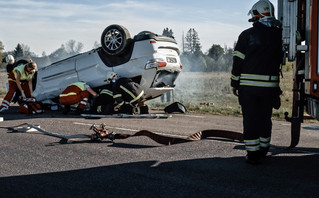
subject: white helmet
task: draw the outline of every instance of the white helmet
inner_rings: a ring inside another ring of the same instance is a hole
[[[12,65],[15,61],[14,57],[11,55],[7,55],[5,58],[6,63],[11,63]]]
[[[111,81],[115,82],[118,78],[119,80],[119,77],[117,73],[113,72],[108,72],[106,76],[105,83],[106,81],[108,85]]]
[[[265,20],[270,18],[274,18],[274,7],[272,3],[268,0],[260,0],[256,3],[255,3],[249,12],[248,15],[251,15],[252,17],[253,18],[249,19],[249,22],[255,22],[261,19],[261,20]]]

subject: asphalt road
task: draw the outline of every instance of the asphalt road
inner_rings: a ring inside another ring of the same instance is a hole
[[[4,128],[0,128],[0,197],[184,197],[318,197],[319,185],[319,132],[314,124],[303,124],[302,127],[312,127],[313,129],[302,128],[300,143],[294,150],[284,150],[290,143],[290,124],[283,121],[274,121],[271,153],[261,164],[256,166],[244,163],[245,152],[244,147],[240,142],[211,138],[167,146],[159,144],[147,137],[132,137],[127,139],[111,141],[93,142],[88,139],[81,139],[70,141],[66,144],[59,144],[59,138],[47,136],[35,131],[24,133],[13,133]],[[147,130],[167,135],[185,137],[201,130],[214,129],[230,130],[238,132],[242,132],[242,119],[237,117],[191,114],[173,114],[172,118],[164,119],[108,118],[98,119],[87,119],[74,115],[63,115],[59,112],[48,111],[40,115],[28,115],[18,114],[18,107],[12,107],[9,112],[0,114],[4,121],[0,123],[0,127],[9,127],[24,123],[39,125],[43,129],[52,132],[66,135],[79,134],[91,134],[90,127],[93,123],[98,125],[104,123],[115,132],[132,134],[140,130]]]

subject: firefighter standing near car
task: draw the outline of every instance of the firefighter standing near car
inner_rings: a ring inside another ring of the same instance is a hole
[[[88,102],[88,100],[91,93],[93,97],[97,97],[98,95],[87,83],[83,82],[75,82],[77,83],[73,83],[66,87],[66,89],[59,95],[61,104],[65,105],[65,106],[62,112],[63,114],[67,114],[70,110],[70,105],[73,105],[79,103],[77,106],[75,114],[80,114],[85,108]]]
[[[234,95],[238,96],[240,104],[242,108],[244,132],[244,142],[247,153],[246,162],[253,164],[258,164],[261,158],[266,156],[270,146],[272,123],[271,119],[272,113],[272,108],[278,109],[280,106],[280,97],[281,91],[279,87],[279,82],[280,66],[283,58],[282,45],[282,33],[281,24],[274,16],[274,6],[267,0],[261,0],[254,4],[249,13],[253,17],[248,21],[253,23],[253,27],[246,30],[240,34],[234,50],[233,66],[232,71],[231,84]]]
[[[114,112],[120,113],[135,114],[147,114],[148,112],[148,107],[143,103],[144,97],[144,91],[142,87],[137,83],[128,78],[119,77],[115,72],[109,72],[107,75],[106,82],[111,84],[112,86],[113,97],[115,101]]]
[[[2,112],[8,110],[11,101],[17,88],[20,90],[22,98],[24,99],[33,97],[33,93],[32,80],[37,68],[37,67],[36,63],[30,60],[27,64],[23,64],[16,67],[10,72],[8,78],[9,86],[9,90],[5,97],[4,98],[2,103],[0,107],[0,112]]]

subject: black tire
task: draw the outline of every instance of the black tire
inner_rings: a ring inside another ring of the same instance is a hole
[[[128,40],[132,39],[131,38],[130,34],[126,28],[120,25],[113,24],[105,28],[101,36],[101,45],[103,49],[107,54],[112,55],[119,55],[123,53],[128,44]]]

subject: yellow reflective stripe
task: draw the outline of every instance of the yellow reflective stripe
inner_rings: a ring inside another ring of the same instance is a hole
[[[141,114],[140,107],[137,107],[136,110],[138,110],[134,113],[138,114]]]
[[[260,140],[258,139],[255,139],[251,140],[244,140],[244,143],[247,145],[252,145],[259,144]]]
[[[125,103],[124,102],[123,100],[122,102],[117,105],[121,106]]]
[[[263,147],[269,147],[270,145],[270,137],[266,138],[260,137],[260,146]]]
[[[118,98],[122,97],[122,94],[117,94],[112,96],[114,97],[112,98]]]
[[[130,103],[133,103],[143,96],[144,92],[143,90],[137,97],[130,101]]]
[[[102,112],[101,106],[97,106],[97,112],[100,113]]]
[[[231,79],[237,81],[240,79],[240,76],[238,76],[232,75]]]
[[[260,150],[260,146],[259,145],[253,146],[248,146],[246,145],[245,147],[247,151],[256,151]]]
[[[244,79],[257,80],[272,81],[277,81],[279,80],[279,76],[262,75],[254,74],[241,74],[240,79]]]
[[[78,95],[74,92],[69,92],[71,93],[64,94],[60,94],[60,97],[70,96],[73,95]]]
[[[16,80],[11,79],[13,78],[8,78],[8,81],[11,81],[16,82]]]
[[[77,83],[73,83],[70,85],[68,86],[74,85],[78,87],[83,91],[85,90],[85,87],[86,83],[82,82],[75,82]]]
[[[279,87],[279,82],[264,82],[254,81],[244,80],[240,80],[240,85],[252,86],[263,87]]]
[[[133,98],[135,98],[135,95],[123,86],[121,84],[120,87],[122,89],[127,93]]]
[[[270,142],[270,137],[266,138],[260,137],[260,141],[263,142]]]
[[[246,150],[249,151],[258,151],[260,148],[260,144],[259,146],[260,140],[258,139],[255,139],[251,140],[244,140]]]
[[[102,94],[106,94],[112,96],[113,96],[113,92],[109,90],[105,89],[104,89],[99,93]]]
[[[245,54],[242,53],[238,51],[234,51],[233,56],[235,56],[239,58],[244,60],[245,58]]]

